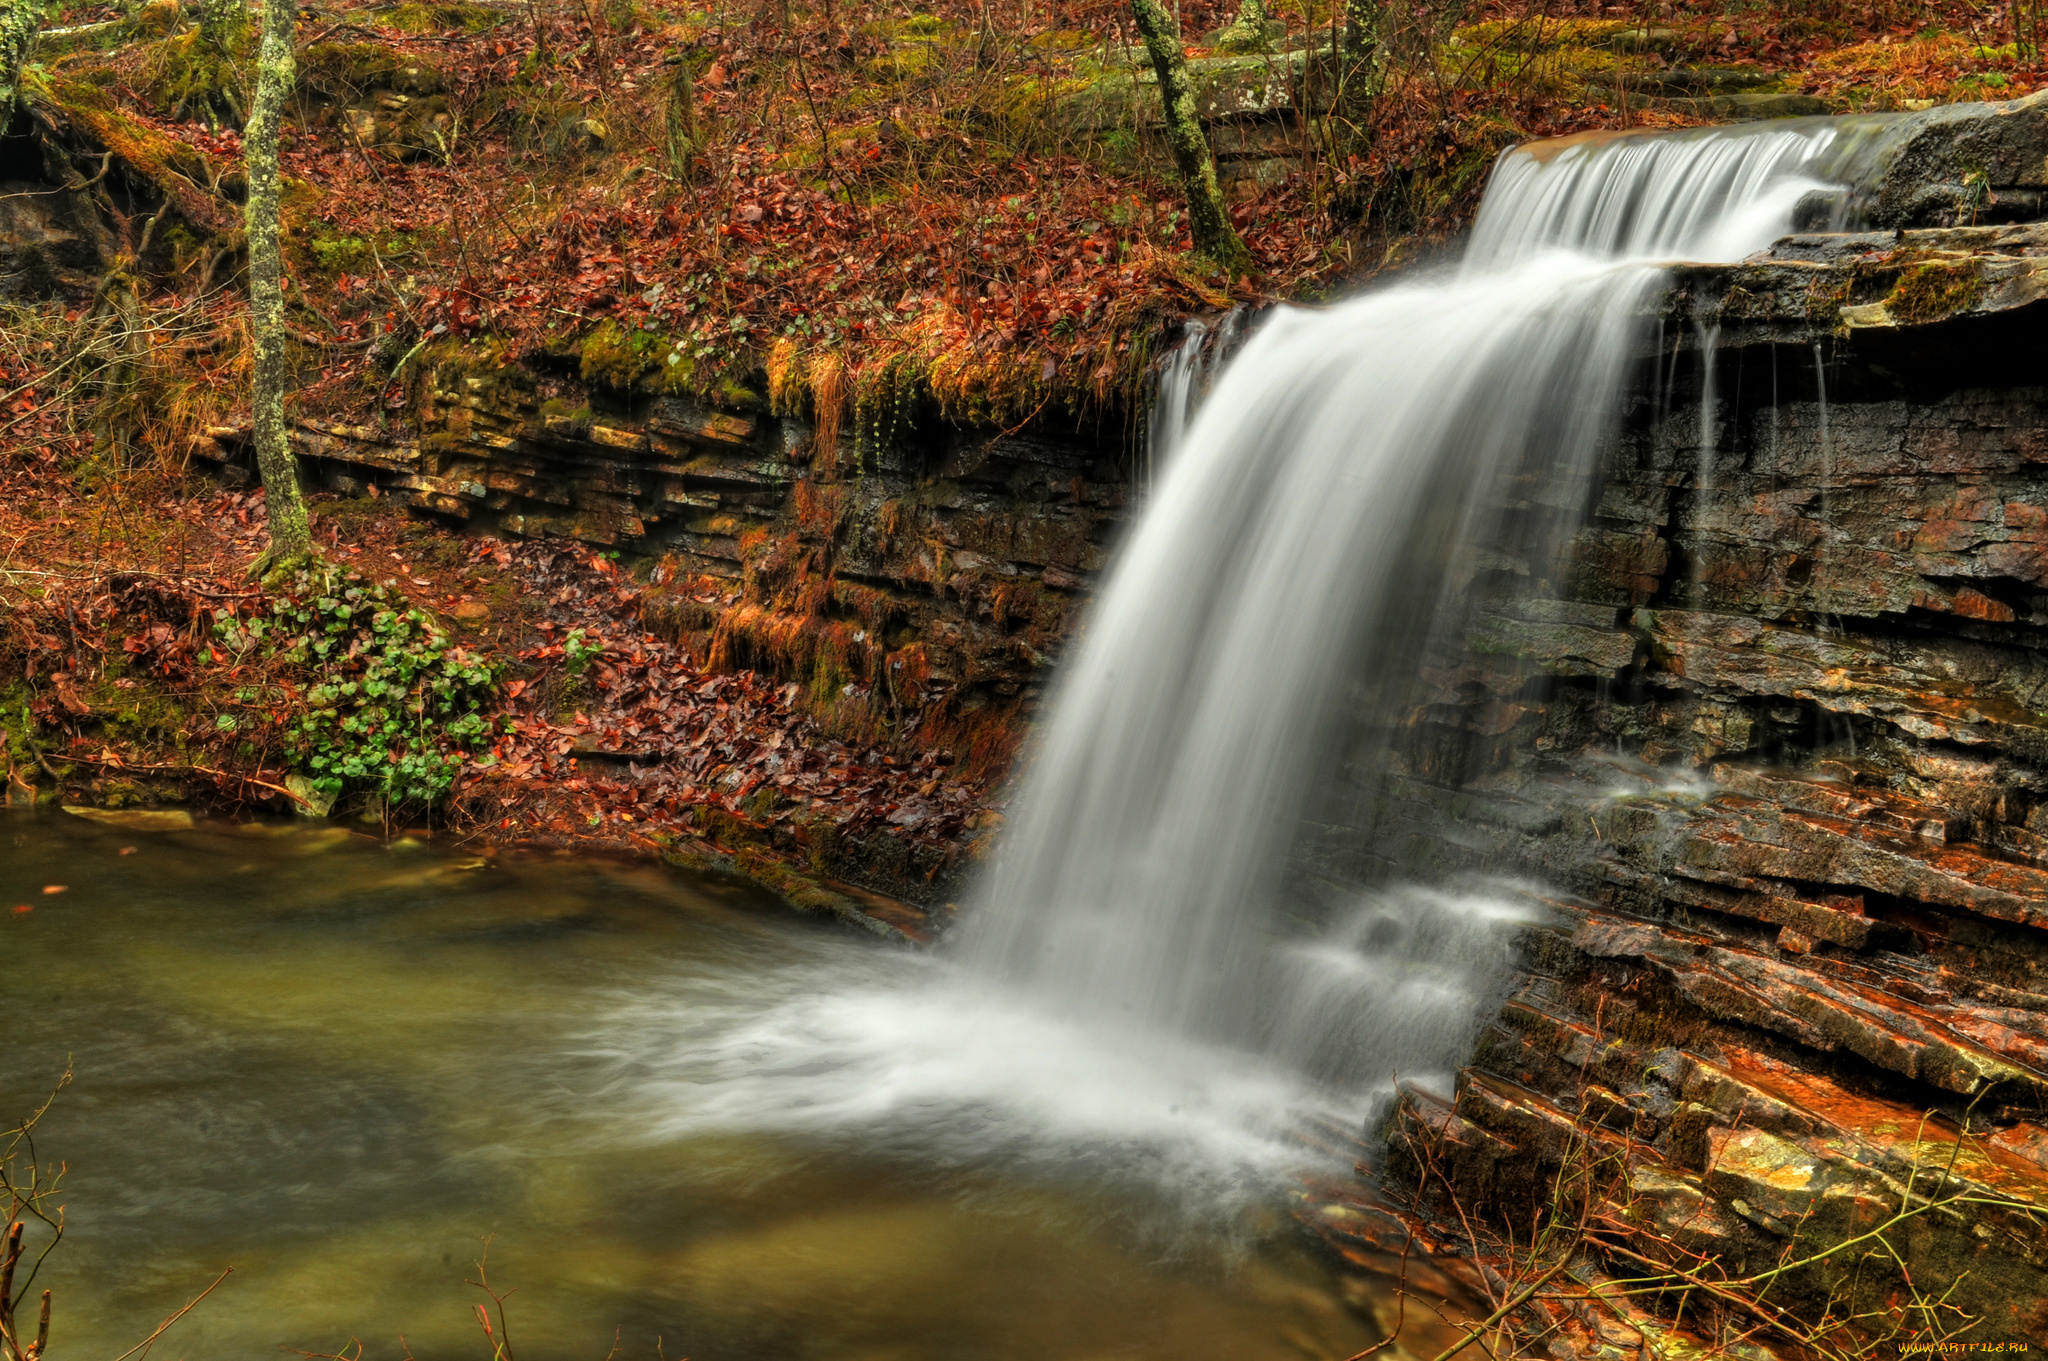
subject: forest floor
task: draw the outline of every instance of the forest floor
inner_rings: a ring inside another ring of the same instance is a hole
[[[932,750],[915,759],[826,737],[792,704],[794,689],[745,672],[715,675],[637,625],[638,585],[610,557],[569,541],[526,543],[469,537],[389,503],[319,494],[311,501],[316,538],[337,583],[385,587],[396,609],[422,611],[441,651],[474,656],[493,674],[488,733],[459,755],[460,768],[438,804],[356,797],[334,811],[379,836],[423,830],[471,844],[521,844],[660,857],[699,869],[742,873],[801,906],[922,939],[929,916],[847,882],[874,860],[900,868],[919,856],[942,892],[977,830],[997,822],[996,772],[956,769],[952,752]],[[43,797],[107,808],[185,806],[216,815],[288,816],[328,802],[293,776],[294,726],[307,701],[305,667],[234,635],[237,624],[313,593],[251,582],[247,569],[267,544],[262,492],[225,491],[200,479],[155,478],[111,496],[78,494],[39,470],[14,467],[0,481],[0,592],[8,634],[0,703],[9,793],[17,802]]]

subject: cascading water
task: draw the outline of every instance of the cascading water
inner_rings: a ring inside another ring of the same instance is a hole
[[[1147,431],[1143,481],[1148,487],[1185,435],[1201,393],[1208,328],[1200,321],[1189,321],[1179,344],[1168,354],[1159,372],[1157,390]]]
[[[1065,672],[985,903],[968,925],[969,961],[1058,1011],[1254,1047],[1325,1072],[1379,1072],[1449,1059],[1471,1030],[1471,1007],[1448,1007],[1443,1034],[1334,1055],[1290,1005],[1304,990],[1270,945],[1282,866],[1342,687],[1362,677],[1383,702],[1398,695],[1460,554],[1493,537],[1485,508],[1502,473],[1524,465],[1570,470],[1595,452],[1642,333],[1645,298],[1669,258],[1738,258],[1785,233],[1795,204],[1818,185],[1800,172],[1831,140],[1827,126],[1700,136],[1593,139],[1507,156],[1495,174],[1463,268],[1447,281],[1382,289],[1326,311],[1287,310],[1269,320],[1218,380],[1118,561]],[[1485,975],[1485,947],[1470,957],[1433,963]]]
[[[1717,444],[1717,402],[1715,362],[1720,330],[1719,324],[1700,323],[1695,326],[1695,344],[1700,357],[1701,377],[1700,417],[1697,438],[1697,453],[1693,492],[1694,537],[1697,541],[1703,537],[1704,517],[1712,498]],[[1691,566],[1690,601],[1697,608],[1706,608],[1705,553],[1700,547],[1695,547]]]
[[[1302,1156],[1288,1129],[1304,1109],[1360,1115],[1394,1072],[1445,1071],[1463,1058],[1507,969],[1499,919],[1520,910],[1503,901],[1415,889],[1366,893],[1310,922],[1283,889],[1287,853],[1341,711],[1400,704],[1449,591],[1484,554],[1513,549],[1494,511],[1500,479],[1518,470],[1582,471],[1597,452],[1640,344],[1662,261],[1737,259],[1785,233],[1835,132],[1825,121],[1668,135],[1589,138],[1507,154],[1497,168],[1462,268],[1440,280],[1381,288],[1327,310],[1278,309],[1218,375],[1164,468],[1065,664],[995,867],[950,952],[864,977],[792,979],[778,1002],[738,999],[726,1020],[676,1035],[672,1053],[647,1053],[661,1003],[641,996],[631,1003],[633,1086],[658,1104],[665,1127],[779,1128],[911,1139],[923,1158],[1035,1149],[1064,1167],[1080,1149],[1107,1150],[1182,1184],[1237,1185],[1247,1169],[1277,1171]],[[1185,409],[1192,371],[1161,387],[1169,424]]]

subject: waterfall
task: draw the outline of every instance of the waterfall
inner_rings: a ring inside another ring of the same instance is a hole
[[[1717,400],[1715,363],[1720,331],[1720,324],[1699,322],[1695,326],[1695,341],[1699,352],[1702,377],[1694,497],[1689,603],[1695,608],[1707,609],[1706,584],[1706,521],[1711,512],[1711,501],[1714,489],[1714,465],[1717,449]]]
[[[1149,490],[1169,456],[1183,439],[1201,394],[1208,327],[1196,319],[1185,324],[1183,337],[1162,363],[1146,436],[1146,458],[1140,483]]]
[[[1443,885],[1362,887],[1306,904],[1289,892],[1286,866],[1298,824],[1346,723],[1402,712],[1432,630],[1458,628],[1453,598],[1474,572],[1547,561],[1555,524],[1527,543],[1499,511],[1506,476],[1586,472],[1612,426],[1621,384],[1651,338],[1651,303],[1671,258],[1738,258],[1784,231],[1833,132],[1826,123],[1579,140],[1507,153],[1496,168],[1466,260],[1448,277],[1378,288],[1329,309],[1277,308],[1218,369],[1227,318],[1201,370],[1193,343],[1164,368],[1154,429],[1170,429],[1202,389],[1064,662],[993,867],[944,948],[932,954],[805,961],[716,1005],[637,994],[594,1042],[649,1113],[624,1125],[654,1137],[717,1129],[849,1140],[929,1166],[1028,1162],[1050,1180],[1115,1171],[1193,1205],[1229,1210],[1302,1166],[1304,1117],[1367,1119],[1392,1075],[1444,1074],[1463,1061],[1509,971],[1502,921],[1527,911],[1514,896]]]
[[[1500,553],[1497,480],[1514,469],[1585,470],[1612,424],[1620,386],[1642,343],[1662,261],[1739,259],[1786,233],[1801,197],[1822,187],[1805,172],[1834,136],[1825,122],[1587,138],[1507,153],[1496,168],[1462,267],[1442,280],[1382,287],[1329,309],[1280,308],[1218,376],[1118,556],[1061,676],[983,899],[964,927],[970,968],[1011,985],[1052,1014],[1223,1043],[1335,1078],[1454,1062],[1479,1020],[1457,983],[1500,969],[1485,933],[1441,929],[1447,898],[1370,901],[1304,948],[1284,931],[1283,862],[1332,741],[1339,702],[1391,705],[1405,695],[1418,649],[1477,550]],[[1421,968],[1455,994],[1433,1023],[1351,1028],[1352,1017],[1304,1015],[1304,1000],[1329,997],[1303,973],[1305,952],[1361,980],[1352,998],[1369,1009]]]

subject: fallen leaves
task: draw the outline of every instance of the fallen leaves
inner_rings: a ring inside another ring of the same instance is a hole
[[[793,706],[799,689],[751,673],[705,674],[683,650],[637,630],[638,588],[609,561],[583,547],[556,543],[514,547],[510,558],[533,598],[545,600],[552,617],[539,621],[536,631],[552,636],[579,629],[602,647],[578,682],[579,706],[567,715],[548,712],[568,664],[563,644],[543,641],[516,654],[537,673],[503,687],[510,730],[493,748],[493,764],[476,766],[464,783],[463,800],[494,809],[519,808],[557,834],[614,821],[703,830],[699,810],[712,810],[764,834],[827,823],[839,834],[858,837],[877,832],[939,848],[951,846],[986,799],[984,786],[949,776],[950,755],[932,751],[914,759],[830,738]]]

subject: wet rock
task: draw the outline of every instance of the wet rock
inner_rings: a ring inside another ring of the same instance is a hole
[[[2048,94],[2041,93],[1999,104],[1946,105],[1909,116],[1896,130],[1889,130],[1876,154],[1877,187],[1866,208],[1870,220],[1879,227],[1949,226],[1981,219],[1986,210],[2017,209],[2023,217],[2039,215],[2043,194],[2048,192]]]
[[[285,777],[285,787],[294,801],[294,810],[299,816],[310,819],[325,819],[333,810],[337,796],[323,790],[310,778],[294,771]]]
[[[1513,558],[1461,603],[1463,630],[1431,654],[1417,704],[1393,729],[1354,739],[1393,773],[1358,769],[1301,856],[1322,875],[1505,873],[1551,885],[1549,923],[1521,941],[1524,974],[1447,1101],[1417,1103],[1388,1127],[1394,1147],[1429,1140],[1473,1202],[1511,1203],[1555,1174],[1564,1149],[1625,1147],[1610,1212],[1642,1255],[1676,1263],[1689,1250],[1749,1272],[1881,1226],[1915,1283],[1937,1282],[1993,1336],[2040,1334],[2048,1194],[2048,865],[2048,389],[2021,354],[2048,298],[2048,225],[1913,226],[1903,231],[1796,235],[1742,266],[1676,270],[1634,399],[1587,485],[1549,500],[1594,508],[1561,562]],[[1991,152],[2028,143],[2047,103],[1888,122],[1891,185],[1973,145],[2020,206],[2045,161]],[[1854,1284],[1849,1262],[1824,1259],[1772,1288],[1804,1308]],[[1981,1198],[1986,1214],[1924,1209],[1930,1186]]]
[[[104,825],[134,831],[165,831],[188,830],[196,825],[191,812],[181,809],[113,809],[76,805],[62,805],[62,811]]]

